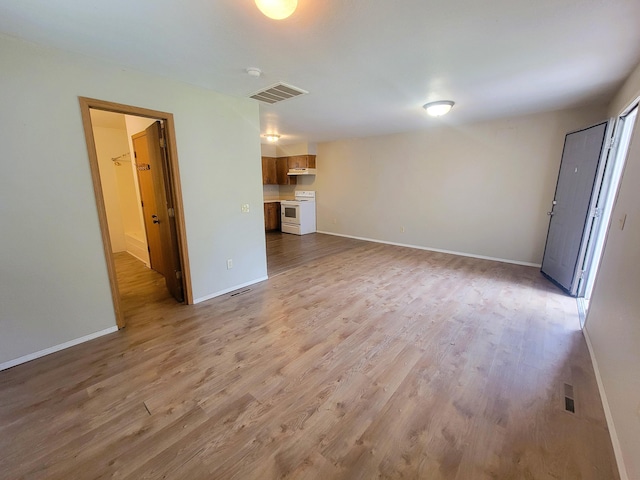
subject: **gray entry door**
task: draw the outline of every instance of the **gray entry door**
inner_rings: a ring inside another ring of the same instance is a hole
[[[566,135],[559,174],[552,209],[549,213],[550,221],[541,271],[546,276],[556,283],[568,293],[575,296],[580,275],[577,268],[582,264],[586,243],[592,220],[592,201],[600,188],[601,159],[604,153],[609,121]]]

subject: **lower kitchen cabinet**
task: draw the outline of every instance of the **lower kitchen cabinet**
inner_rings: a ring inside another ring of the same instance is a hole
[[[280,230],[280,202],[265,202],[264,205],[265,231],[273,231]]]

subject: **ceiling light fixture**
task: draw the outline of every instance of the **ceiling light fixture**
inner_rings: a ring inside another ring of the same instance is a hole
[[[280,137],[280,135],[276,134],[265,134],[264,137],[270,142],[277,142]]]
[[[255,67],[250,67],[246,69],[246,73],[251,76],[257,78],[261,76],[262,72],[259,68]]]
[[[447,114],[455,104],[453,101],[446,100],[444,101],[440,101],[430,102],[423,105],[423,107],[427,112],[431,116],[438,117]]]
[[[297,7],[297,0],[255,0],[256,5],[264,15],[272,19],[277,20],[285,19],[293,14]]]

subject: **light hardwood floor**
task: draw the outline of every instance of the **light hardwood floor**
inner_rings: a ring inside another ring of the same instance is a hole
[[[163,289],[162,278],[125,255],[117,258],[128,322],[127,329],[0,373],[0,478],[90,479],[94,478],[247,479],[362,479],[385,478],[456,479],[565,479],[606,480],[619,478],[588,351],[579,328],[576,304],[543,278],[537,269],[315,234],[299,237],[277,233],[267,235],[270,280],[194,306],[177,305]],[[575,414],[565,411],[565,383],[574,386]]]

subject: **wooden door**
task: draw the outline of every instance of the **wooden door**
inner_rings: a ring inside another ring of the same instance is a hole
[[[157,211],[156,225],[159,227],[164,274],[166,286],[173,297],[181,303],[184,299],[184,293],[175,212],[170,169],[168,164],[167,145],[163,127],[161,121],[157,121],[145,130],[152,174]]]
[[[152,165],[149,155],[146,132],[141,132],[132,136],[132,140],[134,148],[137,174],[142,204],[143,213],[151,266],[152,269],[165,276],[165,271],[159,225],[154,221],[157,221],[157,212],[156,199],[153,181],[152,168],[157,168]]]

